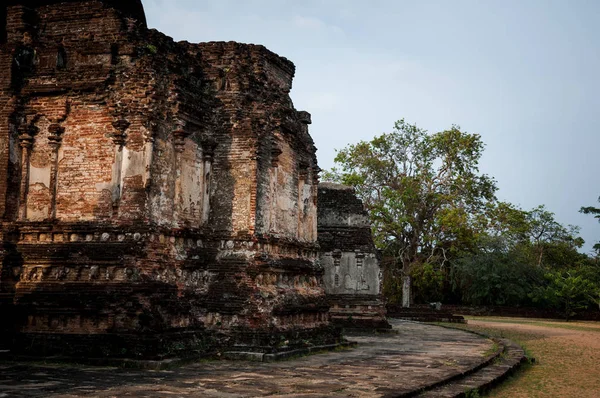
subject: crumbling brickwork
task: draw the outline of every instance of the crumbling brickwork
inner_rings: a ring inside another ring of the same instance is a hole
[[[387,329],[391,327],[385,317],[386,312],[381,289],[382,275],[379,256],[373,241],[370,222],[361,200],[357,198],[353,188],[344,185],[331,183],[320,183],[318,189],[319,200],[318,213],[318,240],[322,250],[320,260],[325,269],[324,279],[329,301],[331,306],[330,312],[334,322],[348,328]]]
[[[15,351],[44,354],[155,358],[204,352],[235,345],[262,351],[337,341],[339,334],[330,324],[317,243],[317,164],[314,144],[308,132],[310,114],[295,110],[289,96],[295,69],[292,63],[261,46],[219,42],[198,44],[178,43],[157,31],[147,29],[141,1],[12,0],[1,8],[5,22],[0,38],[0,144],[0,213],[3,217],[0,301],[5,335],[10,335]]]

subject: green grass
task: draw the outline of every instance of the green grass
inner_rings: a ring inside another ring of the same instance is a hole
[[[488,396],[505,398],[524,397],[600,397],[600,328],[592,327],[600,323],[565,322],[516,318],[504,318],[470,317],[467,319],[483,321],[490,324],[480,326],[471,324],[463,325],[444,325],[481,333],[498,338],[507,338],[521,345],[525,350],[528,357],[536,359],[535,363],[526,364],[499,387],[490,392]],[[514,329],[514,325],[527,327],[527,330]]]
[[[492,346],[488,350],[484,351],[481,355],[486,358],[493,355],[497,353],[500,347],[499,347],[498,343],[494,342]]]
[[[543,326],[547,327],[564,329],[569,330],[574,330],[590,332],[600,333],[600,328],[600,324],[598,324],[599,327],[593,327],[575,324],[573,324],[573,321],[570,322],[554,320],[552,321],[544,321],[524,319],[514,318],[485,318],[469,317],[465,317],[465,319],[474,319],[472,320],[480,319],[489,322],[511,324],[517,323],[524,324],[539,326]]]

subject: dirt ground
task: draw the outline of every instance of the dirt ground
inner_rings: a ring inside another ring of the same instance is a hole
[[[600,397],[600,323],[588,322],[567,322],[513,318],[489,318],[476,317],[468,319],[469,328],[507,337],[521,343],[536,360],[535,364],[525,371],[520,373],[489,395],[493,397]]]

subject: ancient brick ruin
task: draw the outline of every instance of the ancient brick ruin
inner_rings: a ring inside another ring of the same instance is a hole
[[[269,351],[339,341],[339,332],[330,325],[322,268],[318,262],[317,227],[317,194],[318,170],[313,142],[308,133],[310,114],[295,110],[289,96],[295,65],[261,46],[219,42],[196,44],[175,41],[159,32],[147,29],[141,0],[117,1],[11,0],[0,8],[0,213],[2,217],[2,267],[0,277],[1,332],[16,353],[157,358],[215,351],[215,347],[242,346],[246,349]]]
[[[368,215],[351,187],[332,183],[320,183],[318,190],[319,203],[318,210],[318,240],[321,247],[321,263],[325,269],[324,279],[329,301],[331,306],[330,313],[334,322],[347,328],[387,329],[391,328],[385,317],[386,311],[381,289],[382,276],[379,256],[374,244]]]

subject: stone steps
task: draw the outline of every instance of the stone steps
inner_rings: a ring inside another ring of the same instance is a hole
[[[417,315],[413,316],[394,316],[394,318],[419,322],[436,322],[459,323],[466,323],[464,318],[452,315],[444,316],[445,315],[435,316],[437,317],[426,315],[428,316],[424,316]]]
[[[81,393],[80,386],[86,386],[87,394],[97,395],[109,390],[111,396],[204,396],[257,397],[269,395],[275,397],[339,397],[371,395],[381,397],[460,396],[474,388],[486,389],[506,376],[507,372],[519,363],[524,351],[504,340],[492,341],[488,337],[454,328],[406,321],[392,321],[397,334],[367,334],[353,335],[352,339],[359,344],[355,349],[304,357],[280,363],[268,363],[275,358],[263,355],[251,359],[264,361],[259,363],[220,361],[205,361],[185,366],[176,365],[168,372],[149,372],[138,370],[121,370],[108,367],[91,368],[72,365],[64,366],[46,365],[39,363],[0,363],[0,396],[29,397],[65,396]],[[288,352],[290,356],[299,352]]]
[[[493,356],[482,364],[456,377],[432,385],[424,389],[412,391],[396,397],[451,398],[468,397],[471,392],[476,391],[479,393],[483,393],[489,390],[498,384],[511,374],[527,361],[524,350],[519,346],[511,341],[506,339],[493,339],[501,347]]]
[[[425,305],[416,305],[406,308],[396,305],[392,305],[388,304],[386,307],[387,311],[387,317],[414,321],[419,322],[437,322],[460,323],[467,323],[461,315],[456,315],[442,308],[440,309],[435,309]]]
[[[443,311],[437,311],[433,310],[429,311],[417,310],[398,310],[387,314],[388,318],[393,318],[421,322],[438,322],[461,323],[466,323],[464,317]]]

